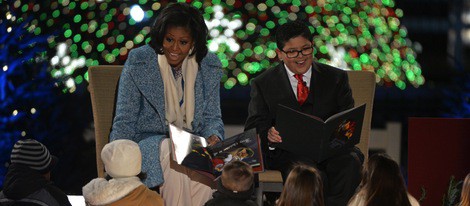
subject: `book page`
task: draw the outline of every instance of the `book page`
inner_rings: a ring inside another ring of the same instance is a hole
[[[320,162],[337,153],[347,148],[352,147],[360,141],[360,137],[365,110],[365,104],[351,109],[340,112],[328,118],[326,122],[320,121],[312,116],[279,104],[276,116],[276,129],[284,140],[280,143],[276,144],[277,147],[295,154],[309,158],[317,162]]]
[[[225,164],[234,160],[238,160],[243,161],[251,165],[254,169],[261,166],[262,162],[262,158],[258,138],[256,134],[256,129],[252,129],[236,135],[214,145],[210,147],[210,149],[213,155],[213,160],[215,172],[221,172]]]
[[[172,158],[179,164],[184,165],[193,169],[201,170],[201,167],[194,165],[185,165],[185,158],[190,157],[192,152],[199,153],[205,150],[210,157],[205,157],[212,162],[213,169],[216,176],[220,175],[224,165],[229,162],[235,160],[240,160],[250,164],[255,172],[261,172],[265,170],[262,161],[262,157],[259,139],[256,133],[256,129],[252,129],[241,133],[221,141],[214,145],[209,147],[205,138],[193,134],[175,126],[170,123],[169,128],[170,133]],[[190,162],[194,156],[189,159]],[[206,148],[202,150],[201,148]]]
[[[188,132],[183,129],[179,128],[172,124],[169,125],[170,131],[170,137],[172,144],[172,155],[174,160],[179,164],[181,164],[186,156],[194,149],[198,147],[207,147],[208,144],[205,138],[192,134]]]
[[[279,106],[287,109],[298,114],[302,115],[307,116],[320,122],[324,123],[325,121],[319,117],[309,114],[298,111],[287,106],[280,104],[279,105]]]
[[[341,112],[337,113],[333,115],[328,118],[327,119],[325,122],[328,122],[341,116],[346,113],[348,113],[359,108],[366,105],[365,104],[365,103],[361,105],[356,107],[350,108],[352,109],[345,110]]]

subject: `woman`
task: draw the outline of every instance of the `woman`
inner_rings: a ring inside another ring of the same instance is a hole
[[[307,165],[301,164],[297,164],[291,171],[288,176],[286,181],[282,192],[278,201],[277,202],[277,206],[294,206],[299,205],[320,206],[324,206],[323,191],[323,186],[320,174],[316,168]]]
[[[170,160],[170,148],[168,136],[168,124],[172,123],[179,127],[189,130],[193,133],[207,138],[209,144],[214,144],[223,138],[223,123],[221,117],[219,89],[222,72],[220,62],[214,54],[209,53],[206,45],[208,29],[201,14],[194,8],[186,4],[178,3],[169,5],[160,12],[151,30],[151,40],[150,45],[145,45],[130,52],[121,75],[119,84],[114,122],[110,136],[110,140],[126,138],[138,143],[142,151],[143,158],[142,169],[148,176],[144,183],[151,188],[160,187],[161,193],[166,205],[202,205],[211,197],[212,191],[208,185],[199,183],[205,179],[194,180],[198,173],[181,166]]]
[[[350,201],[348,205],[351,206],[369,206],[373,205],[394,206],[419,206],[418,201],[408,193],[399,167],[397,163],[385,154],[375,154],[369,158],[366,168],[364,170],[363,177],[357,193]]]
[[[464,180],[461,193],[461,200],[458,206],[470,206],[470,173],[469,173]]]

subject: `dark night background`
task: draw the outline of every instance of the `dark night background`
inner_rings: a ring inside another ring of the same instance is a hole
[[[372,129],[385,127],[386,122],[400,122],[402,126],[401,164],[406,178],[408,117],[470,117],[469,101],[470,95],[468,60],[469,55],[468,44],[463,43],[459,38],[453,39],[452,31],[458,31],[468,28],[467,24],[454,16],[470,10],[469,1],[457,0],[450,1],[442,0],[396,0],[396,8],[401,8],[404,12],[404,16],[399,20],[408,30],[408,37],[416,44],[421,45],[422,50],[417,51],[417,60],[420,64],[426,82],[423,86],[416,88],[410,86],[403,90],[393,87],[377,86],[376,90],[372,122]],[[56,112],[50,112],[58,122],[51,122],[48,128],[55,128],[52,124],[60,124],[62,128],[56,128],[60,133],[66,135],[59,138],[44,138],[44,142],[53,154],[59,156],[60,162],[52,173],[56,183],[68,194],[80,194],[82,186],[96,176],[95,149],[93,135],[91,104],[86,84],[77,85],[76,93],[66,93],[59,96],[61,105],[54,105]],[[229,90],[221,88],[221,101],[224,124],[243,124],[247,115],[247,109],[249,98],[249,86],[237,85]],[[88,68],[81,68],[75,72],[83,73]],[[0,4],[7,2],[0,0]]]

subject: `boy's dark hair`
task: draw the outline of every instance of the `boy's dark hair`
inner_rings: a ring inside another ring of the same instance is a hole
[[[233,191],[245,191],[249,190],[252,186],[254,177],[254,174],[251,166],[243,161],[236,160],[226,164],[223,168],[221,179],[222,185],[226,188]]]
[[[282,50],[284,47],[286,42],[293,38],[300,36],[304,37],[305,38],[310,41],[313,41],[313,35],[307,25],[303,22],[299,20],[294,21],[288,22],[280,26],[279,27],[276,32],[276,41],[278,49]]]
[[[150,34],[151,38],[150,45],[158,54],[163,54],[163,44],[164,36],[168,28],[173,27],[180,27],[187,28],[191,33],[194,43],[194,50],[188,55],[191,56],[196,55],[196,60],[199,64],[208,52],[207,43],[208,29],[206,25],[203,17],[197,9],[187,4],[183,3],[171,3],[160,12],[151,28]]]

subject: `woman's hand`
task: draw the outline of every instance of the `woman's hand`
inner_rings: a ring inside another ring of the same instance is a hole
[[[211,146],[212,146],[219,142],[220,142],[220,138],[216,135],[212,135],[206,139],[210,147]]]
[[[267,137],[269,141],[269,142],[274,143],[278,143],[282,142],[282,140],[281,136],[280,136],[278,131],[273,127],[272,127],[268,130],[268,134]]]

